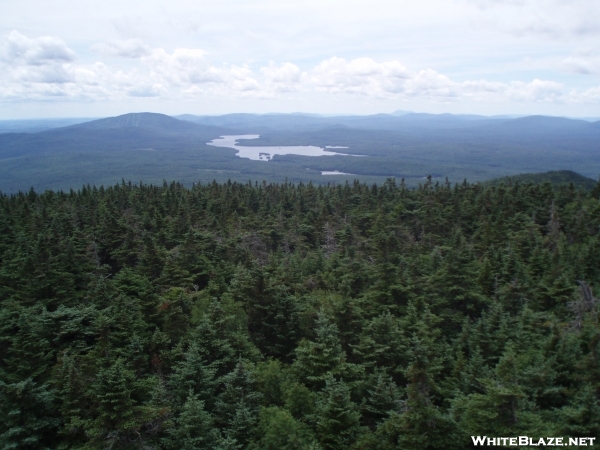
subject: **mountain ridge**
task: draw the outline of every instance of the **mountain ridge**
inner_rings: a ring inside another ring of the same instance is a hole
[[[117,116],[104,118],[82,123],[59,128],[52,130],[77,129],[93,129],[97,130],[106,129],[131,128],[150,128],[154,129],[158,128],[171,131],[189,131],[201,124],[194,124],[164,114],[147,112],[141,112],[139,113],[130,113]]]

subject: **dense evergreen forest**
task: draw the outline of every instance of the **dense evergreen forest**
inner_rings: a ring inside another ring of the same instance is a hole
[[[599,302],[594,296],[600,287],[600,188],[588,193],[569,186],[518,183],[498,186],[434,184],[430,180],[415,190],[390,180],[380,185],[350,184],[340,185],[223,183],[186,188],[175,183],[159,186],[122,184],[107,188],[86,187],[77,192],[31,192],[0,196],[0,447],[4,449],[366,449],[472,449],[471,436],[600,436],[600,349]]]

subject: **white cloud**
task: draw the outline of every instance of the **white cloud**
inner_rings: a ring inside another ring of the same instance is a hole
[[[113,18],[111,21],[112,25],[115,30],[121,37],[126,38],[138,38],[143,35],[146,34],[143,30],[143,21],[139,15],[126,15],[119,18]]]
[[[564,86],[560,83],[549,81],[536,79],[529,83],[526,83],[518,81],[511,82],[508,88],[507,93],[510,99],[520,102],[560,102],[564,101]]]
[[[600,85],[586,90],[582,92],[572,91],[569,95],[569,99],[574,103],[600,103]]]
[[[42,65],[54,62],[70,62],[76,59],[75,53],[70,49],[66,45],[62,40],[55,37],[43,36],[36,39],[31,39],[16,31],[12,31],[5,39],[1,48],[1,58],[6,62],[15,65]]]
[[[480,13],[477,20],[488,17],[487,25],[518,37],[529,37],[533,36],[555,40],[575,39],[600,34],[600,4],[595,0],[579,0],[575,1],[563,0],[465,0],[467,4],[476,5]]]
[[[180,48],[170,51],[159,48],[150,50],[139,40],[113,41],[107,53],[114,54],[121,52],[130,55],[140,54],[138,66],[127,70],[100,62],[85,64],[76,62],[74,52],[60,39],[53,37],[31,39],[14,31],[0,40],[3,53],[0,62],[0,100],[8,101],[97,100],[125,101],[133,97],[157,97],[168,100],[189,100],[209,97],[226,98],[284,98],[294,92],[336,96],[340,94],[362,98],[402,100],[420,100],[432,103],[464,102],[522,104],[600,103],[600,87],[581,91],[572,89],[567,94],[565,84],[536,78],[531,81],[502,82],[484,79],[459,81],[431,68],[412,70],[396,59],[380,62],[368,57],[349,59],[333,57],[317,63],[303,71],[291,62],[277,63],[272,61],[267,65],[254,69],[247,65],[216,65],[210,61],[206,52],[197,48]],[[575,56],[564,63],[576,64]]]
[[[95,44],[91,48],[92,51],[105,55],[112,56],[117,56],[127,58],[140,58],[149,55],[151,51],[150,47],[143,43],[143,41],[139,39],[128,39],[126,40],[114,40],[107,42]]]
[[[157,97],[161,95],[165,91],[161,84],[155,84],[153,85],[140,85],[133,88],[128,91],[128,95],[134,97]]]
[[[468,98],[478,101],[559,102],[563,100],[563,84],[536,79],[528,83],[517,81],[509,83],[494,82],[485,80],[457,82],[452,80],[447,76],[432,69],[426,69],[415,72],[408,70],[398,60],[379,63],[367,58],[363,58],[350,61],[340,58],[332,58],[317,65],[308,75],[309,83],[317,89],[332,93],[352,93],[377,98],[419,98],[437,102],[457,101]]]
[[[600,75],[600,62],[591,56],[597,54],[600,31],[600,0],[425,0],[410,3],[393,0],[352,1],[342,0],[306,0],[302,2],[219,0],[194,1],[138,0],[85,0],[86,8],[73,6],[70,1],[10,0],[0,6],[0,96],[58,99],[111,99],[103,104],[81,103],[78,111],[98,114],[136,109],[138,105],[157,104],[157,109],[180,108],[198,112],[300,110],[319,112],[375,112],[399,108],[434,112],[523,113],[527,112],[598,116],[598,102],[592,93],[582,94],[596,83],[593,77]],[[28,107],[1,109],[0,116],[7,118],[29,113]],[[535,85],[534,79],[564,83],[563,87]],[[387,63],[398,66],[399,77],[385,72]],[[69,108],[57,105],[44,111],[65,114]],[[155,95],[154,99],[137,100],[130,95]],[[106,64],[104,70],[94,66],[97,60]],[[579,108],[574,102],[588,103]],[[188,100],[191,107],[179,105]],[[217,101],[199,101],[209,97]],[[275,100],[262,102],[261,97]],[[165,54],[156,54],[161,47]]]
[[[422,70],[406,81],[406,89],[407,95],[414,97],[425,97],[434,100],[452,100],[460,96],[461,92],[461,85],[451,80],[446,76],[431,69]]]
[[[398,61],[393,61],[378,63],[369,58],[359,58],[348,61],[342,58],[334,57],[322,62],[309,72],[308,77],[309,83],[319,90],[334,93],[342,92],[377,97],[387,97],[404,91],[405,81],[411,76],[409,71]]]
[[[206,82],[219,82],[219,77],[209,66],[205,57],[206,53],[202,50],[198,49],[187,49],[183,48],[177,49],[170,53],[161,48],[152,51],[152,53],[148,56],[141,59],[154,73],[168,81],[169,83],[180,85],[189,83]]]
[[[151,70],[153,76],[174,87],[184,88],[186,92],[192,93],[207,92],[226,94],[228,92],[247,93],[260,91],[260,85],[254,77],[251,69],[246,66],[225,66],[217,67],[210,64],[206,57],[206,53],[200,49],[179,48],[170,53],[162,49],[155,49],[150,56],[142,58],[144,62]],[[192,89],[193,85],[201,86],[196,89]]]
[[[570,57],[563,61],[563,66],[567,71],[575,73],[588,75],[594,73],[594,71],[591,66],[590,62],[584,58]]]
[[[600,57],[596,56],[588,55],[579,55],[577,56],[572,56],[565,59],[562,63],[563,68],[567,71],[578,74],[587,75],[595,75],[600,73]]]
[[[16,98],[32,96],[37,98],[44,97],[54,98],[68,96],[66,85],[75,81],[76,70],[72,63],[76,58],[75,53],[58,37],[45,36],[34,39],[29,38],[16,31],[12,31],[0,41],[0,96],[7,98]]]
[[[302,73],[298,66],[288,62],[278,65],[271,61],[268,66],[262,67],[260,70],[265,79],[265,83],[272,91],[281,93],[286,92],[292,92],[301,88]]]
[[[522,6],[525,4],[525,0],[465,0],[470,4],[477,6],[482,9],[492,8],[492,7],[501,5]]]
[[[113,99],[122,97],[127,89],[135,85],[138,80],[118,70],[112,70],[102,63],[87,65],[75,63],[76,55],[60,38],[47,36],[34,39],[28,38],[15,30],[0,40],[0,100],[9,101],[23,101],[90,100]]]

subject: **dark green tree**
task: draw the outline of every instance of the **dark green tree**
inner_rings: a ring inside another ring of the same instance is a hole
[[[161,442],[163,448],[177,450],[211,450],[215,448],[220,438],[218,430],[213,427],[213,419],[209,413],[205,410],[203,401],[190,390],[187,398],[182,408],[180,413],[173,421],[173,426],[167,430],[167,437],[163,438]]]
[[[329,377],[326,381],[325,387],[318,397],[315,417],[317,437],[320,443],[324,449],[338,450],[346,448],[352,444],[357,438],[361,430],[359,425],[360,419],[360,413],[356,404],[352,402],[348,386],[342,381]]]

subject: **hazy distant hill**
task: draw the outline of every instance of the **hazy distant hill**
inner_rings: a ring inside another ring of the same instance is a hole
[[[185,122],[161,114],[141,113],[103,119],[37,133],[16,133],[0,134],[0,192],[13,192],[28,189],[32,186],[40,190],[77,188],[85,184],[112,184],[122,179],[160,183],[163,179],[180,180],[191,183],[200,179],[198,169],[200,165],[212,169],[221,169],[234,159],[235,151],[207,146],[207,142],[229,131],[228,130]]]
[[[122,151],[140,149],[154,149],[175,150],[192,145],[204,145],[205,141],[213,139],[226,130],[194,124],[178,120],[166,115],[150,113],[133,113],[116,117],[101,119],[37,133],[0,134],[0,158],[10,158],[27,156],[69,153],[74,151],[88,153],[96,151]]]
[[[595,188],[598,182],[595,180],[581,175],[572,171],[564,170],[562,171],[554,171],[539,173],[533,173],[521,174],[513,176],[494,179],[485,182],[484,184],[488,185],[513,184],[517,182],[522,183],[531,183],[536,184],[548,182],[555,186],[568,185],[572,183],[575,187],[587,190],[591,190]]]
[[[518,132],[525,133],[549,133],[580,132],[594,128],[592,123],[582,120],[572,119],[557,117],[541,116],[537,115],[507,120],[497,124],[489,125],[498,127],[512,133]]]
[[[0,120],[0,134],[5,133],[35,133],[55,128],[64,127],[71,125],[94,120],[93,118],[65,118],[61,119],[35,119],[13,120]]]
[[[217,126],[235,129],[247,133],[254,133],[266,130],[310,130],[329,127],[330,125],[326,118],[317,116],[313,116],[290,114],[267,114],[263,115],[253,114],[241,114],[228,114],[220,116],[200,116],[188,115],[176,116],[176,118],[190,122],[210,126]]]
[[[18,190],[79,187],[83,184],[111,184],[122,179],[158,183],[164,179],[181,181],[185,183],[236,180],[240,181],[259,180],[327,183],[359,180],[370,183],[381,182],[390,177],[403,178],[409,186],[416,186],[429,175],[440,181],[460,182],[465,178],[473,182],[525,173],[570,170],[594,179],[600,174],[600,123],[552,117],[536,116],[522,118],[417,114],[322,117],[304,114],[230,114],[222,116],[182,116],[178,118],[152,113],[134,113],[52,129],[36,133],[0,133],[0,191],[13,192]],[[235,149],[207,146],[208,141],[227,134],[261,134],[259,139],[242,141],[246,146],[277,146],[292,145],[345,146],[343,153],[364,156],[359,158],[348,156],[313,157],[293,155],[277,155],[269,162],[253,161],[237,157]],[[339,171],[350,175],[321,175],[322,171]]]
[[[296,131],[308,131],[320,129],[347,127],[353,128],[390,130],[420,128],[468,128],[480,125],[487,122],[492,123],[509,119],[471,115],[429,114],[405,112],[389,114],[379,114],[364,116],[337,116],[329,117],[312,115],[296,114],[230,114],[219,116],[196,116],[187,114],[175,117],[179,119],[205,125],[219,126],[242,129],[266,129],[279,130],[286,129]]]
[[[260,139],[249,141],[243,145],[259,146],[270,145],[337,145],[349,147],[343,152],[374,156],[368,160],[347,160],[338,170],[350,173],[404,177],[421,174],[423,169],[440,178],[482,180],[507,175],[555,170],[571,170],[593,178],[600,174],[600,128],[589,122],[549,117],[518,118],[514,119],[464,120],[457,116],[441,117],[430,115],[406,115],[395,118],[410,121],[400,126],[394,127],[381,125],[380,129],[363,127],[364,121],[351,126],[348,122],[337,127],[289,130],[274,130],[262,133]],[[451,127],[445,125],[452,121],[463,125]],[[366,116],[363,120],[375,122],[374,116]],[[316,164],[311,161],[308,167],[317,168]],[[279,159],[292,160],[292,156]]]
[[[75,125],[63,129],[60,131],[75,130],[100,130],[130,128],[146,128],[154,130],[182,132],[196,132],[207,129],[204,127],[200,127],[196,124],[176,119],[168,115],[153,113],[130,113],[124,115],[96,120]]]

